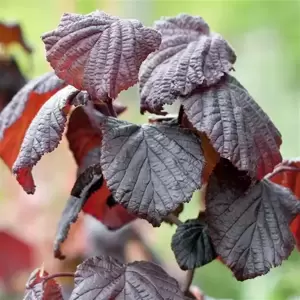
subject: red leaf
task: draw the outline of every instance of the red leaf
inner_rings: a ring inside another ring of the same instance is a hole
[[[26,132],[32,120],[38,112],[42,105],[53,95],[64,86],[63,82],[51,72],[43,75],[29,82],[16,94],[12,100],[4,109],[0,115],[0,156],[7,166],[11,169],[14,162],[18,154]]]
[[[5,283],[6,288],[9,287],[9,283],[10,279],[14,276],[14,274],[22,270],[27,270],[33,267],[33,258],[32,256],[33,252],[33,248],[29,245],[15,236],[10,233],[5,231],[0,231],[0,243],[1,247],[0,252],[1,259],[0,260],[0,276],[1,280]]]
[[[2,21],[0,23],[0,43],[7,47],[11,44],[16,43],[18,43],[24,50],[26,52],[30,55],[33,51],[32,47],[28,44],[24,38],[21,26],[17,23],[6,23]]]
[[[300,200],[300,163],[299,159],[293,159],[289,160],[285,160],[275,168],[274,172],[266,176],[273,182],[288,188],[294,193],[298,200]],[[297,247],[300,251],[300,216],[297,216],[291,224],[290,227],[293,233],[296,240]]]
[[[102,136],[101,131],[94,129],[89,118],[83,107],[79,107],[74,110],[69,120],[68,127],[66,134],[66,136],[69,142],[69,146],[72,153],[76,162],[79,166],[82,164],[83,160],[87,154],[90,150],[101,145]]]
[[[25,295],[23,300],[63,300],[61,288],[59,284],[52,278],[46,278],[50,275],[46,271],[39,269],[35,269],[31,274],[26,284],[26,288]]]
[[[89,214],[98,220],[110,229],[118,229],[132,221],[137,218],[133,215],[129,214],[126,209],[122,205],[117,204],[112,207],[107,206],[107,199],[112,196],[107,187],[105,179],[101,188],[91,195],[86,204],[84,205],[83,210],[85,213]]]

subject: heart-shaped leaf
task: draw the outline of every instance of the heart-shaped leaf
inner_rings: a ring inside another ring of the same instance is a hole
[[[171,300],[181,300],[186,299],[180,289],[176,280],[171,277],[159,266],[149,262],[140,261],[126,265],[120,263],[111,257],[93,257],[88,259],[78,266],[75,276],[75,287],[72,293],[70,300],[87,299],[92,299],[96,300],[109,299],[119,300],[124,299],[141,299],[156,300],[160,299]]]
[[[25,134],[32,120],[46,101],[66,84],[52,72],[49,72],[30,81],[18,92],[0,114],[0,156],[7,166],[11,169],[14,162],[19,153]]]
[[[58,92],[47,101],[42,107],[31,123],[27,131],[22,144],[20,152],[13,166],[13,173],[17,175],[17,180],[27,193],[32,194],[35,190],[35,185],[32,176],[31,171],[33,167],[41,158],[45,153],[52,152],[58,145],[62,137],[67,119],[67,114],[69,109],[72,104],[84,104],[87,99],[84,97],[79,98],[80,91],[71,86],[67,86]]]
[[[238,169],[248,171],[250,175],[259,179],[263,178],[268,173],[273,171],[274,168],[282,159],[279,149],[282,141],[280,133],[267,115],[252,98],[244,87],[232,76],[226,75],[218,84],[208,88],[201,88],[195,91],[190,95],[185,97],[181,97],[180,100],[191,123],[197,130],[206,134],[214,148],[219,152],[222,157],[231,161]]]
[[[244,280],[268,273],[271,268],[280,265],[284,259],[287,259],[295,245],[295,241],[289,227],[294,218],[300,213],[300,203],[292,194],[289,190],[267,180],[258,181],[255,183],[251,183],[251,179],[242,171],[238,171],[227,159],[221,159],[210,178],[207,186],[206,197],[206,208],[208,228],[214,246],[217,253],[232,271],[238,280]]]
[[[155,23],[155,29],[161,33],[162,37],[162,42],[158,51],[150,54],[142,65],[140,71],[139,79],[140,83],[141,105],[141,112],[147,111],[155,113],[160,113],[164,104],[172,104],[179,95],[187,95],[199,86],[209,86],[218,82],[223,75],[231,70],[237,56],[229,45],[219,34],[211,33],[207,24],[201,17],[196,17],[185,14],[181,14],[171,18],[165,18]]]
[[[188,130],[180,128],[177,124],[145,125],[140,126],[113,118],[109,117],[104,120],[102,128],[103,135],[101,163],[104,176],[116,202],[124,206],[130,213],[146,219],[155,226],[159,226],[165,216],[173,211],[182,203],[190,201],[193,192],[201,187],[201,179],[204,162],[200,143],[196,136]]]
[[[191,219],[182,224],[178,226],[175,233],[172,238],[171,246],[176,258],[177,262],[181,269],[186,270],[190,269],[191,270],[204,265],[214,260],[217,256],[208,233],[208,229],[207,225],[203,220],[197,219]]]
[[[105,100],[109,98],[115,99],[121,91],[127,89],[137,82],[139,69],[142,62],[150,53],[158,48],[161,41],[160,33],[150,28],[144,27],[139,21],[130,19],[124,20],[114,17],[108,15],[103,12],[97,11],[86,15],[66,13],[61,18],[58,28],[48,33],[44,34],[42,38],[45,44],[46,50],[46,57],[58,76],[70,84],[81,90],[86,90],[92,98]]]

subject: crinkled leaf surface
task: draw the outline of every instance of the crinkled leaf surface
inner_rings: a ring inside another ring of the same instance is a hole
[[[259,179],[263,178],[267,173],[271,172],[274,168],[282,159],[279,149],[281,142],[281,135],[275,126],[267,115],[252,98],[244,87],[232,76],[226,75],[220,83],[209,88],[198,89],[189,96],[179,98],[191,123],[197,130],[206,134],[214,148],[219,152],[221,156],[230,160],[238,169],[248,171],[250,175]]]
[[[159,226],[163,218],[178,207],[181,203],[190,201],[193,192],[201,187],[201,177],[204,164],[200,143],[196,136],[188,130],[183,129],[176,125],[137,125],[109,117],[104,121],[102,129],[103,134],[101,162],[103,173],[108,186],[117,202],[125,207],[129,212],[146,219],[155,226]]]
[[[11,168],[18,154],[26,132],[32,120],[46,101],[60,89],[65,85],[63,81],[56,76],[53,72],[49,72],[30,81],[18,92],[0,114],[0,156],[9,168]]]
[[[70,118],[66,135],[68,139],[70,148],[79,167],[79,174],[86,171],[91,166],[100,162],[102,134],[97,124],[99,125],[98,115],[96,115],[85,107],[79,107],[75,109]],[[103,180],[101,185],[85,200],[80,198],[79,203],[75,202],[74,196],[70,198],[68,204],[70,208],[74,205],[80,207],[86,213],[93,216],[100,221],[110,229],[117,229],[130,222],[136,218],[136,217],[128,213],[126,209],[120,205],[116,204],[106,184],[106,180]],[[120,104],[114,102],[114,108],[116,113],[120,115],[126,108]],[[95,106],[95,109],[100,112],[109,114],[105,104],[99,106]],[[113,202],[113,206],[107,204]]]
[[[294,159],[285,160],[275,168],[273,174],[268,174],[267,177],[273,182],[281,185],[290,189],[294,193],[298,200],[300,200],[300,162],[299,158],[292,158]],[[292,223],[290,227],[295,237],[297,244],[298,250],[300,250],[300,216],[297,216]]]
[[[290,233],[289,225],[300,211],[300,204],[288,189],[282,187],[267,180],[258,181],[252,184],[249,177],[242,171],[238,171],[227,159],[222,159],[215,169],[208,183],[206,194],[206,208],[208,228],[214,246],[217,253],[233,272],[238,280],[244,280],[268,273],[271,268],[279,265],[289,256],[295,245],[295,241],[291,232]]]
[[[224,39],[219,34],[211,33],[208,24],[200,17],[182,14],[171,18],[165,18],[155,23],[155,27],[162,35],[162,42],[158,51],[150,54],[141,66],[139,78],[140,83],[141,105],[141,112],[147,111],[156,113],[160,112],[164,104],[172,104],[179,95],[187,95],[198,86],[209,86],[218,82],[223,75],[231,70],[236,58],[234,51]]]
[[[61,288],[54,279],[45,280],[43,277],[49,276],[47,272],[43,271],[42,278],[41,275],[41,270],[39,269],[35,269],[31,274],[26,284],[26,288],[25,295],[23,299],[24,300],[63,300],[63,298]]]
[[[139,69],[142,62],[151,52],[156,50],[159,46],[162,38],[158,32],[150,28],[144,27],[139,21],[131,19],[120,19],[106,14],[103,12],[98,11],[85,15],[66,13],[62,16],[58,28],[48,33],[44,34],[42,38],[45,44],[46,50],[46,57],[58,76],[70,84],[81,90],[87,90],[92,98],[99,99],[116,98],[119,93],[133,85],[137,82]]]
[[[160,267],[152,263],[142,261],[133,263],[126,265],[120,263],[111,257],[93,257],[88,259],[78,266],[75,276],[75,287],[72,293],[70,300],[85,299],[92,299],[96,300],[109,299],[119,300],[124,299],[140,300],[144,299],[155,300],[181,300],[185,298],[180,289],[176,280],[171,277]]]
[[[80,91],[71,86],[67,86],[58,92],[45,103],[31,123],[27,131],[22,144],[20,152],[13,166],[13,173],[17,175],[17,180],[27,193],[34,193],[35,187],[31,172],[32,168],[41,158],[44,154],[53,151],[58,145],[61,140],[67,118],[67,113],[71,104],[74,103],[79,104],[76,98]]]
[[[208,229],[207,225],[203,220],[195,219],[191,219],[182,224],[178,226],[175,233],[172,238],[171,246],[176,258],[177,262],[181,269],[185,270],[190,269],[194,269],[202,266],[210,262],[216,258],[216,254],[210,238],[208,234]]]

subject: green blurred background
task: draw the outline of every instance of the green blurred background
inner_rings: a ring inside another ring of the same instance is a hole
[[[162,16],[172,16],[182,12],[202,16],[209,24],[212,30],[221,33],[230,43],[236,51],[238,57],[234,74],[249,91],[254,98],[270,116],[280,130],[283,136],[282,152],[284,157],[300,156],[300,135],[298,130],[300,123],[300,111],[299,107],[300,89],[300,1],[224,1],[212,1],[134,0],[130,1],[98,0],[0,0],[0,20],[10,21],[15,20],[21,23],[28,41],[34,46],[35,51],[33,69],[29,63],[28,59],[17,46],[11,50],[18,57],[23,69],[29,77],[38,75],[51,69],[44,58],[44,48],[40,38],[41,34],[56,27],[63,12],[69,12],[88,13],[96,9],[104,10],[109,13],[128,18],[138,18],[145,24],[150,25]],[[268,275],[241,283],[234,279],[228,269],[218,262],[213,262],[197,271],[194,283],[209,295],[217,298],[278,300],[289,299],[294,296],[300,296],[300,257],[298,253],[293,253],[289,260],[280,267],[272,270]],[[168,259],[175,259],[168,244],[175,229],[167,225],[163,225],[157,232],[155,247],[160,255]],[[129,89],[120,99],[132,106],[131,113],[124,116],[137,123],[146,122],[146,118],[139,115],[138,101],[136,89]],[[196,195],[181,217],[183,220],[196,215],[199,195]],[[0,183],[0,199],[2,192]]]

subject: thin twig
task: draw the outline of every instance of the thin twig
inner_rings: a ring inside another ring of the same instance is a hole
[[[110,98],[107,102],[107,106],[109,111],[111,115],[111,116],[116,118],[117,116],[117,115],[113,106],[113,100],[111,99]]]
[[[182,124],[182,120],[184,113],[184,109],[183,105],[180,105],[180,107],[178,115],[178,124],[182,125],[180,124]]]
[[[60,273],[52,274],[41,278],[45,281],[43,282],[45,282],[52,279],[59,277],[74,277],[75,275],[74,273],[70,272],[64,272]]]
[[[300,168],[296,167],[286,166],[279,166],[279,167],[275,169],[272,173],[267,174],[264,178],[266,179],[270,179],[274,176],[282,172],[287,171],[296,172],[300,172]]]
[[[182,289],[184,293],[187,293],[189,290],[192,283],[194,277],[195,269],[192,269],[187,271],[185,280],[182,286]]]
[[[165,217],[165,220],[169,221],[172,224],[174,224],[178,226],[182,224],[183,224],[183,222],[179,220],[177,216],[172,213],[170,214],[169,215]]]

